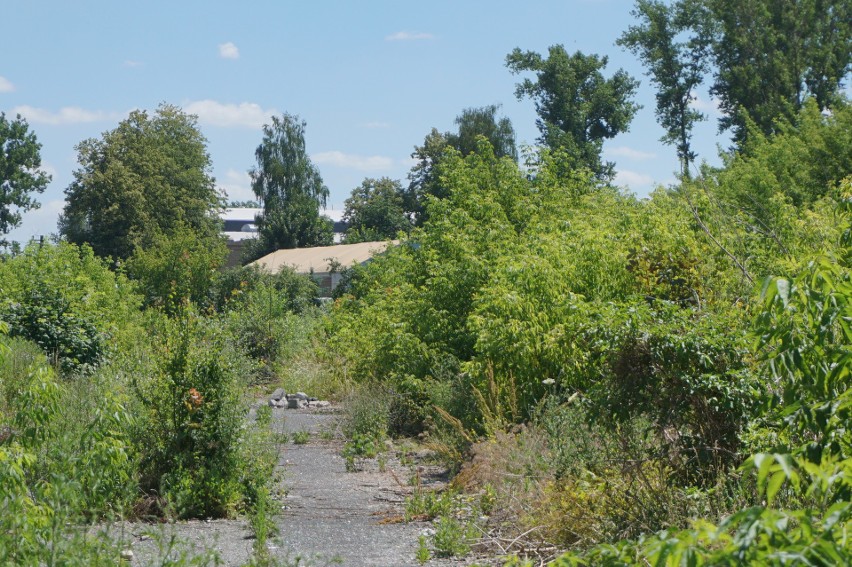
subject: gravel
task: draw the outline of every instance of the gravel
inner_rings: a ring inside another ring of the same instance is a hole
[[[292,439],[294,432],[309,431],[311,436],[306,444],[288,443],[280,446],[281,498],[277,501],[280,511],[274,518],[279,533],[268,541],[269,554],[283,565],[321,566],[325,565],[403,567],[420,565],[415,558],[419,536],[428,532],[433,524],[423,522],[405,523],[401,521],[405,496],[412,490],[408,485],[409,470],[390,457],[384,471],[379,471],[375,461],[368,461],[359,472],[347,472],[344,459],[339,455],[343,442],[333,439],[338,417],[333,411],[312,409],[290,410],[275,408],[273,412],[273,427]],[[169,551],[168,542],[182,539],[196,552],[214,551],[219,554],[220,565],[239,567],[250,560],[254,541],[248,524],[244,519],[182,522],[158,526],[135,524],[124,524],[115,528],[133,554],[132,565],[163,565],[165,557],[175,557],[175,551]],[[465,560],[433,559],[426,566],[467,565]]]

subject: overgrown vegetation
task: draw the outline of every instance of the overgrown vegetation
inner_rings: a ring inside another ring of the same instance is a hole
[[[851,551],[845,531],[850,515],[849,421],[848,296],[849,197],[848,104],[841,100],[826,115],[809,103],[771,138],[755,132],[741,152],[729,154],[725,168],[710,170],[641,201],[599,184],[581,172],[566,172],[560,153],[531,155],[523,172],[509,159],[496,157],[485,140],[467,158],[450,150],[437,166],[447,197],[428,201],[428,221],[396,247],[354,274],[347,293],[335,302],[330,324],[329,355],[366,389],[384,391],[387,407],[370,407],[370,420],[390,436],[423,432],[457,475],[455,486],[473,493],[487,491],[496,503],[484,532],[528,548],[546,543],[575,551],[559,559],[560,564],[637,564],[698,558],[705,563],[769,563],[793,554],[812,564],[834,564]],[[796,166],[798,156],[826,150],[823,167]],[[441,521],[447,534],[466,531],[463,526]]]
[[[3,525],[0,529],[0,564],[114,565],[120,560],[120,537],[108,528],[115,521],[248,516],[258,538],[264,540],[275,531],[270,519],[276,458],[269,417],[249,418],[249,403],[254,384],[267,380],[298,348],[316,316],[308,314],[317,287],[306,278],[287,273],[274,277],[246,270],[219,275],[216,253],[194,244],[190,233],[130,258],[133,281],[85,247],[65,243],[34,245],[0,262],[0,327],[0,497]],[[167,556],[178,564],[208,564],[214,556],[196,555],[173,541],[164,543]],[[105,527],[96,531],[84,527],[91,522]]]
[[[433,130],[415,150],[409,188],[392,179],[366,179],[347,202],[348,239],[401,238],[367,265],[349,268],[330,308],[318,307],[316,282],[287,268],[273,275],[252,267],[221,270],[225,252],[215,217],[225,198],[217,192],[197,118],[165,103],[151,116],[139,109],[101,138],[83,141],[60,227],[66,241],[15,247],[0,260],[0,565],[113,565],[123,552],[109,528],[114,521],[248,516],[256,538],[253,565],[273,564],[265,543],[273,533],[275,442],[270,408],[249,412],[250,394],[270,384],[345,401],[343,457],[350,472],[374,457],[384,469],[390,438],[418,435],[452,475],[451,488],[439,493],[417,488],[406,503],[405,520],[433,520],[435,533],[420,540],[416,559],[462,555],[489,544],[516,565],[551,560],[556,565],[841,565],[852,555],[852,414],[852,111],[841,87],[849,68],[849,5],[840,2],[738,3],[727,0],[638,1],[634,14],[640,21],[619,42],[641,57],[658,89],[657,115],[681,162],[680,179],[640,200],[611,185],[615,165],[601,160],[604,141],[630,128],[637,82],[621,70],[605,79],[606,57],[550,47],[547,57],[515,48],[505,60],[511,72],[535,74],[519,83],[516,95],[535,100],[542,147],[527,149],[519,166],[512,125],[492,106],[466,109],[457,119],[458,133]],[[286,113],[265,127],[251,183],[264,208],[251,258],[281,247],[331,243],[331,222],[318,214],[329,193],[305,151],[304,122]],[[21,119],[10,122],[0,112],[0,234],[13,227],[45,184],[35,139]],[[721,104],[720,128],[732,130],[736,146],[723,152],[723,165],[693,170],[694,91],[710,73]],[[171,540],[162,548],[185,564],[215,562],[215,557],[174,554]],[[293,432],[292,443],[307,443],[308,431]]]

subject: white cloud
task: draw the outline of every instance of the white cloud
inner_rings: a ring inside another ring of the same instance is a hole
[[[261,128],[264,124],[269,123],[271,116],[278,113],[273,109],[264,109],[258,104],[245,102],[238,104],[228,104],[206,99],[185,104],[183,108],[185,112],[197,115],[200,122],[214,126],[227,127]]]
[[[55,179],[57,175],[57,170],[52,164],[48,162],[43,160],[39,169],[43,172],[49,175]]]
[[[251,189],[251,180],[250,175],[246,172],[240,171],[233,169],[228,169],[225,174],[223,179],[217,181],[218,188],[223,190],[227,196],[228,201],[240,201],[255,200],[256,198]]]
[[[354,169],[362,171],[377,171],[388,170],[393,167],[393,159],[383,156],[363,156],[352,154],[348,154],[338,151],[328,151],[314,154],[310,157],[315,163],[329,165],[344,168]]]
[[[220,57],[226,59],[231,59],[235,60],[240,57],[239,50],[235,44],[231,42],[228,42],[218,45],[219,53]]]
[[[636,161],[649,160],[655,158],[656,154],[649,152],[645,152],[625,146],[619,146],[621,147],[607,148],[604,153],[609,156],[616,157],[621,157]]]
[[[429,33],[421,32],[415,32],[399,31],[385,37],[385,41],[403,41],[426,40],[434,39],[434,35]]]
[[[0,76],[0,93],[7,92],[11,92],[15,90],[15,86],[9,80],[2,76]]]
[[[25,105],[12,108],[12,114],[20,114],[32,123],[38,123],[52,125],[60,125],[86,123],[113,120],[119,118],[122,114],[111,112],[86,110],[78,107],[63,107],[59,111],[55,112],[45,109]]]
[[[690,107],[696,110],[714,115],[722,114],[721,113],[718,100],[713,98],[706,100],[695,94],[690,102]]]
[[[641,187],[649,187],[654,183],[654,179],[649,175],[627,170],[618,170],[615,177],[615,184],[619,186],[626,186],[634,190]]]

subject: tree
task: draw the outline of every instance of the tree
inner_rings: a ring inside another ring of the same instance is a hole
[[[614,175],[614,163],[600,161],[603,141],[628,130],[631,121],[639,106],[631,102],[639,83],[620,69],[608,80],[601,73],[609,58],[578,52],[569,56],[562,45],[550,46],[548,58],[531,51],[523,52],[517,47],[506,57],[506,64],[512,73],[533,72],[536,76],[535,80],[527,78],[517,85],[515,93],[519,100],[527,96],[534,100],[538,116],[537,125],[541,133],[540,143],[552,149],[564,149],[573,160],[576,168],[587,167],[601,180],[610,181]]]
[[[641,21],[640,25],[632,26],[618,39],[617,44],[626,47],[641,59],[658,90],[656,96],[656,117],[667,133],[660,140],[676,146],[682,176],[689,177],[689,165],[697,156],[691,149],[690,142],[693,125],[707,117],[692,107],[695,88],[702,83],[704,76],[709,70],[708,58],[710,43],[708,34],[702,32],[707,28],[699,23],[705,12],[692,0],[681,0],[669,6],[658,0],[638,0],[632,14]],[[682,36],[690,32],[683,42],[679,40]]]
[[[333,229],[331,221],[319,215],[320,208],[325,206],[329,193],[318,170],[307,155],[304,135],[306,124],[296,116],[284,113],[281,117],[272,117],[272,125],[264,125],[262,142],[256,149],[257,166],[250,171],[253,191],[264,208],[263,215],[257,219],[259,236],[249,254],[256,258],[278,249],[327,245],[332,243]]]
[[[497,114],[500,105],[488,105],[488,106],[464,109],[454,122],[458,128],[458,133],[447,133],[445,136],[449,145],[461,152],[462,156],[466,156],[478,149],[478,136],[484,136],[492,146],[495,156],[499,158],[507,155],[517,161],[517,153],[514,129],[509,118],[505,117],[498,119]]]
[[[369,178],[365,179],[360,186],[353,189],[351,195],[345,202],[344,219],[349,225],[346,235],[346,243],[382,240],[395,238],[399,232],[406,232],[411,229],[412,223],[404,211],[402,194],[404,189],[399,181],[384,177],[379,179]]]
[[[748,135],[746,116],[756,123],[763,134],[772,134],[779,118],[791,122],[807,97],[814,96],[821,110],[827,108],[839,92],[852,62],[852,4],[843,0],[800,0],[795,2],[770,0],[703,0],[711,17],[707,24],[713,33],[713,57],[717,70],[711,93],[718,98],[723,115],[719,122],[720,132],[732,128],[735,141],[740,145]]]
[[[40,152],[41,146],[33,132],[29,132],[27,122],[19,114],[14,121],[8,120],[4,113],[0,113],[0,234],[4,235],[21,224],[21,213],[40,206],[32,197],[32,193],[42,193],[52,177],[39,170],[41,163]],[[0,239],[0,245],[7,245],[5,239]]]
[[[60,220],[60,231],[71,243],[88,243],[98,255],[124,259],[130,256],[136,246],[145,243],[156,233],[170,234],[179,227],[186,227],[202,238],[214,237],[219,233],[220,223],[217,213],[223,206],[223,199],[215,187],[215,181],[211,174],[212,164],[206,149],[206,140],[197,127],[197,118],[172,105],[162,104],[151,117],[147,111],[133,111],[116,129],[104,133],[100,139],[87,139],[76,146],[80,168],[74,172],[74,181],[66,190],[67,202]]]
[[[476,151],[478,146],[478,137],[484,136],[491,145],[497,158],[508,156],[517,161],[517,154],[514,129],[508,117],[497,118],[498,105],[489,105],[482,107],[466,108],[454,121],[459,131],[442,133],[434,127],[426,137],[422,146],[416,146],[411,157],[418,161],[409,173],[410,186],[404,197],[405,210],[411,214],[420,225],[425,221],[425,199],[428,194],[442,199],[447,196],[446,190],[442,188],[436,167],[448,146],[466,156]]]

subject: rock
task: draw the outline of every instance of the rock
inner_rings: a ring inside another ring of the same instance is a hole
[[[286,393],[284,389],[282,388],[277,388],[270,397],[271,400],[279,401],[286,397]]]
[[[286,398],[284,399],[277,400],[271,399],[269,401],[269,405],[274,408],[284,408],[288,406]]]
[[[293,396],[300,400],[302,400],[306,402],[310,400],[306,393],[300,392],[295,393]]]
[[[323,408],[331,406],[330,402],[322,400],[315,400],[307,402],[308,407],[315,408]]]
[[[288,397],[288,409],[300,409],[306,407],[307,401],[300,399],[296,397]]]
[[[132,561],[134,557],[133,551],[129,549],[123,549],[120,553],[120,559],[125,562],[132,562]]]

